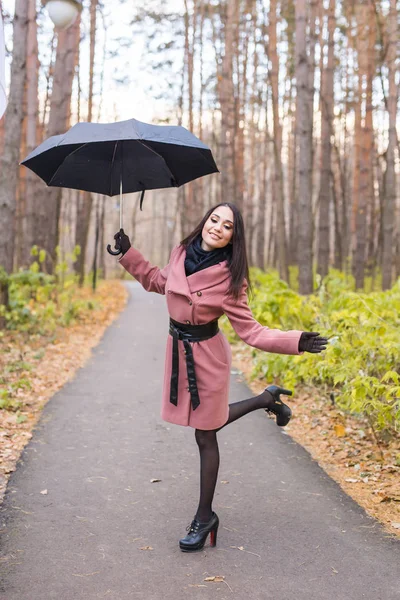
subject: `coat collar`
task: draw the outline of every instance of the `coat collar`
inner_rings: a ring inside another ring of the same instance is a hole
[[[230,275],[227,261],[225,260],[217,264],[192,274],[193,275],[186,276],[184,263],[186,255],[186,250],[182,247],[174,262],[173,269],[173,277],[169,276],[169,286],[171,290],[181,294],[189,296],[193,293],[218,285],[229,279]]]

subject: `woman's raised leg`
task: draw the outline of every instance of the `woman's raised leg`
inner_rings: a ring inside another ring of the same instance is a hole
[[[277,415],[277,425],[285,425],[289,422],[291,414],[291,409],[280,400],[280,394],[292,395],[291,391],[272,385],[267,388],[260,394],[238,402],[233,403],[229,405],[229,416],[227,422],[221,427],[217,431],[247,414],[259,409],[265,409]]]

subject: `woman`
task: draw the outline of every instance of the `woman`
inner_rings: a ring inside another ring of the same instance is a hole
[[[280,394],[292,395],[290,391],[274,386],[267,387],[260,395],[228,405],[231,358],[231,350],[226,338],[218,328],[218,318],[225,313],[240,338],[253,347],[270,352],[295,355],[304,352],[318,353],[326,348],[327,339],[314,332],[283,331],[262,326],[253,317],[247,302],[247,292],[249,279],[243,220],[240,212],[234,204],[222,203],[210,209],[192,233],[173,249],[168,265],[162,269],[151,265],[137,250],[132,248],[128,237],[122,230],[115,235],[116,245],[124,254],[120,261],[123,267],[140,282],[146,290],[166,295],[170,324],[167,346],[161,416],[165,421],[194,428],[200,455],[200,498],[198,508],[187,535],[179,542],[182,552],[202,549],[209,533],[211,545],[215,547],[219,522],[218,516],[211,510],[219,467],[218,430],[248,413],[258,409],[264,409],[276,415],[277,424],[282,427],[290,421],[291,409],[280,400]]]

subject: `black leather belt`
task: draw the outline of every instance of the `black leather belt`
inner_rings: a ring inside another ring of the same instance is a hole
[[[212,338],[219,332],[218,319],[202,325],[192,325],[176,322],[170,318],[169,333],[173,338],[172,361],[172,366],[170,388],[170,402],[177,407],[178,401],[179,360],[178,345],[178,340],[183,341],[185,352],[189,391],[190,393],[192,407],[194,411],[199,406],[200,402],[195,371],[192,349],[190,343],[199,342]]]

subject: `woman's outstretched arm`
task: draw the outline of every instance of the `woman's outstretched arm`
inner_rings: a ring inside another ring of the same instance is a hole
[[[128,250],[119,261],[122,266],[134,277],[138,280],[146,291],[153,292],[161,294],[165,294],[165,286],[172,258],[176,249],[174,248],[171,254],[170,261],[165,267],[161,269],[147,261],[137,249],[130,247]]]
[[[296,330],[283,331],[278,329],[271,329],[260,324],[254,317],[248,304],[246,290],[247,284],[245,281],[237,301],[231,295],[226,295],[223,302],[223,311],[227,316],[232,326],[241,339],[249,345],[258,349],[274,353],[295,355],[303,353],[299,351],[299,341],[303,332]]]

